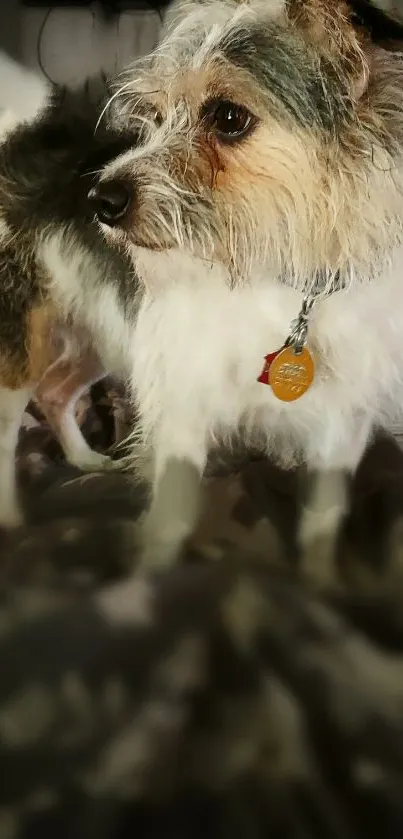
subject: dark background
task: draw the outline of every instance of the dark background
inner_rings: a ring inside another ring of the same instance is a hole
[[[0,0],[0,49],[4,50],[15,59],[51,81],[59,83],[75,83],[100,70],[110,73],[116,72],[131,60],[149,51],[156,45],[167,0],[98,0],[94,3],[87,0]],[[0,84],[7,84],[3,77]]]

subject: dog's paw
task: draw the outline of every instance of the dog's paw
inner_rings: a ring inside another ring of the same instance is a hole
[[[304,508],[302,515],[298,533],[298,539],[300,547],[304,548],[314,543],[319,539],[326,538],[332,538],[338,531],[342,517],[345,509],[335,505],[323,511],[314,511],[308,508]]]
[[[336,506],[319,513],[308,509],[304,509],[298,534],[298,545],[300,553],[300,567],[303,573],[321,584],[326,584],[334,581],[336,572],[337,558],[338,538],[342,516],[342,509]]]
[[[119,461],[115,461],[110,457],[94,450],[88,450],[88,452],[72,455],[68,457],[69,463],[84,472],[97,472],[114,471],[119,469]]]
[[[176,521],[162,527],[156,527],[152,516],[146,513],[141,524],[141,546],[140,553],[142,565],[149,568],[162,568],[172,566],[181,556],[184,544],[189,535],[189,530],[188,525],[179,521]]]

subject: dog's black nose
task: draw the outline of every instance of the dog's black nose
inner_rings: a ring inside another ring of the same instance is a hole
[[[100,182],[97,186],[89,191],[88,198],[100,222],[112,227],[120,222],[126,214],[131,204],[132,194],[130,188],[124,181],[112,180],[110,181]]]

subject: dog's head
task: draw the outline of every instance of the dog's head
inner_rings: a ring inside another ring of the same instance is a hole
[[[106,80],[101,76],[97,76],[76,89],[60,88],[53,89],[45,106],[33,120],[18,123],[7,135],[0,148],[0,205],[3,219],[14,235],[23,231],[33,232],[57,225],[88,226],[93,222],[93,214],[87,200],[88,192],[97,179],[104,166],[135,144],[136,137],[116,127],[110,127],[105,119],[99,122],[99,116],[110,95]]]
[[[225,264],[233,280],[248,276],[256,261],[288,277],[291,283],[304,282],[320,268],[368,275],[381,255],[402,238],[401,224],[403,125],[403,56],[389,43],[402,37],[403,28],[362,0],[356,0],[355,9],[342,0],[253,0],[249,3],[216,0],[189,8],[147,62],[130,67],[115,93],[109,117],[141,127],[142,142],[107,166],[92,199],[108,238],[129,240],[135,247],[158,251],[176,248]]]

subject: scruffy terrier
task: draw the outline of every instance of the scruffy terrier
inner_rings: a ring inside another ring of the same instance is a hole
[[[108,242],[129,249],[145,289],[129,347],[133,386],[139,409],[141,442],[155,452],[154,498],[148,519],[152,555],[174,553],[198,514],[198,482],[213,440],[229,440],[239,430],[245,439],[261,443],[285,465],[302,460],[321,479],[314,482],[301,523],[301,544],[336,526],[344,505],[345,477],[356,469],[375,423],[383,423],[403,403],[403,291],[401,269],[403,254],[403,55],[397,50],[403,29],[381,11],[364,2],[348,4],[342,0],[266,0],[240,4],[216,0],[186,9],[153,55],[130,68],[120,80],[108,109],[112,124],[141,129],[141,143],[107,166],[90,198]]]
[[[134,272],[123,253],[109,248],[99,230],[87,201],[88,192],[102,166],[134,142],[132,137],[97,124],[103,103],[108,99],[104,80],[98,78],[76,91],[56,90],[46,105],[33,120],[13,125],[12,113],[6,112],[2,123],[3,141],[0,147],[0,275],[2,287],[0,303],[0,523],[4,526],[14,526],[20,519],[15,483],[15,451],[22,414],[31,394],[35,392],[70,461],[84,469],[102,468],[111,464],[110,458],[90,450],[75,421],[74,409],[78,396],[108,370],[124,374],[124,363],[120,350],[120,322],[110,320],[116,296],[122,306],[132,307],[135,294]],[[93,313],[101,311],[95,351],[90,326]]]

